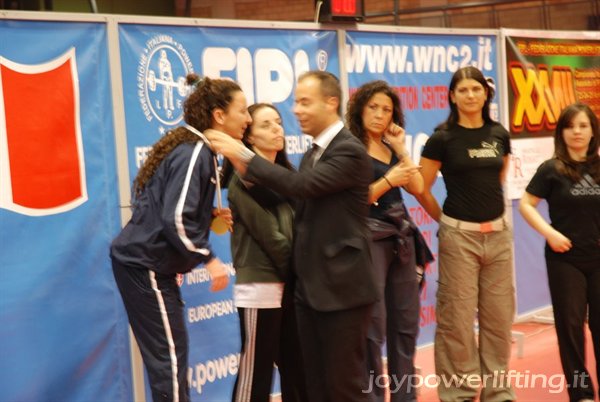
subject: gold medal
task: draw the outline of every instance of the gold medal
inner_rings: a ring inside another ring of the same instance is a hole
[[[218,215],[213,218],[210,229],[217,235],[222,235],[226,233],[230,230],[230,227],[228,223],[219,215]]]
[[[222,235],[226,233],[231,230],[231,227],[222,216],[219,215],[222,208],[221,190],[220,173],[220,169],[217,160],[216,156],[213,156],[213,160],[215,175],[216,187],[215,191],[217,204],[217,214],[212,220],[210,228],[214,233],[218,235]],[[199,136],[205,144],[207,144],[210,148],[210,143],[206,137],[199,131],[195,128],[191,126],[186,124],[187,129],[188,129],[193,133]]]
[[[213,219],[211,223],[211,229],[214,233],[218,235],[222,235],[226,233],[231,230],[231,227],[226,221],[220,214],[222,207],[221,191],[220,174],[220,170],[218,165],[217,158],[213,156],[213,161],[215,169],[216,187],[216,191],[215,191],[217,203],[217,215]]]

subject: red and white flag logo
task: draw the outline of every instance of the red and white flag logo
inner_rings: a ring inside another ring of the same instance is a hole
[[[83,148],[80,124],[79,89],[75,55],[73,48],[61,56],[46,63],[34,65],[22,65],[0,57],[0,208],[32,216],[42,216],[70,211],[88,200],[87,194]]]

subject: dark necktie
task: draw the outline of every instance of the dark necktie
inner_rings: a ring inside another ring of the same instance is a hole
[[[305,166],[310,168],[314,167],[315,163],[316,163],[319,152],[319,148],[320,148],[317,144],[313,143],[311,149],[308,153],[306,157],[306,161]]]

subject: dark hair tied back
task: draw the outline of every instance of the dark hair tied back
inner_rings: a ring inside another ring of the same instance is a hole
[[[186,84],[191,87],[193,87],[192,91],[193,90],[196,89],[201,82],[202,81],[202,77],[194,73],[191,73],[186,76]]]
[[[213,79],[206,77],[201,77],[197,74],[191,73],[186,76],[186,82],[191,89],[183,105],[183,115],[185,122],[200,131],[210,128],[213,122],[212,112],[219,107],[226,111],[232,101],[235,93],[241,90],[240,86],[232,80],[226,79]],[[154,144],[146,160],[140,169],[133,183],[133,192],[134,198],[139,196],[143,191],[146,185],[156,172],[161,162],[179,145],[183,143],[195,144],[200,138],[182,125],[171,130]]]

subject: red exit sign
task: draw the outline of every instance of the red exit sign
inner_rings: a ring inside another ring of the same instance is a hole
[[[331,22],[335,21],[348,22],[361,22],[364,18],[364,0],[323,0],[321,1],[317,0],[316,4],[321,3],[319,21],[322,22]]]
[[[331,0],[331,9],[332,15],[349,16],[356,16],[358,11],[360,7],[359,0]]]

